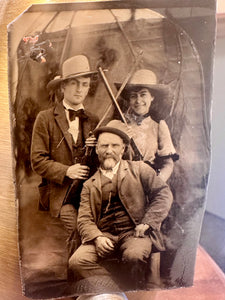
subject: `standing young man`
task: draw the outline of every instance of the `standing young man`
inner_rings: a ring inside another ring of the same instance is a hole
[[[80,185],[71,189],[72,180],[86,180],[89,176],[90,168],[86,165],[80,164],[85,153],[85,146],[94,146],[95,138],[88,137],[90,133],[96,126],[98,121],[96,117],[84,108],[83,103],[88,93],[90,85],[90,76],[95,72],[90,70],[89,62],[86,56],[82,55],[78,55],[68,59],[63,63],[62,70],[62,76],[51,81],[47,86],[51,89],[61,85],[61,89],[64,96],[62,101],[58,103],[52,108],[40,112],[35,122],[32,136],[31,155],[31,160],[32,166],[35,172],[42,177],[42,182],[39,187],[40,193],[40,204],[43,210],[49,210],[51,216],[60,218],[68,233],[68,238],[69,254],[73,250],[77,242],[76,228],[77,212],[79,205],[79,194],[82,186]]]

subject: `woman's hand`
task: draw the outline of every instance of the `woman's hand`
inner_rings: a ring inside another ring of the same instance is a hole
[[[89,137],[85,140],[85,146],[88,147],[95,147],[97,143],[96,137],[93,135]]]

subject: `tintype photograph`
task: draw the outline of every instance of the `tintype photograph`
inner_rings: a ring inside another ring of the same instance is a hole
[[[215,26],[215,0],[177,1],[136,1],[99,1],[53,4],[33,5],[8,26],[8,55],[11,129],[18,218],[18,243],[23,293],[30,298],[53,298],[89,294],[177,288],[192,286],[196,252],[204,209],[210,162],[210,118]]]

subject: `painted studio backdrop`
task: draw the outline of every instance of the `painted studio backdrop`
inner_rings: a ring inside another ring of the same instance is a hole
[[[213,49],[215,26],[215,1],[189,1],[185,6],[184,1],[150,1],[107,2],[95,3],[33,5],[8,27],[9,37],[9,81],[14,168],[15,172],[18,218],[19,244],[22,282],[25,295],[34,298],[57,297],[94,291],[90,283],[79,286],[78,282],[67,282],[67,269],[68,259],[66,252],[65,233],[58,219],[50,216],[47,212],[38,210],[39,193],[38,188],[41,178],[32,171],[30,160],[30,150],[33,125],[37,115],[41,111],[49,108],[62,99],[60,91],[49,91],[46,87],[48,82],[60,74],[63,62],[74,55],[83,54],[89,58],[91,69],[103,68],[115,96],[117,92],[114,82],[123,82],[132,69],[150,69],[156,73],[160,83],[168,85],[171,92],[168,98],[152,102],[152,110],[156,118],[165,120],[169,128],[174,146],[180,158],[175,163],[174,170],[168,182],[174,197],[172,208],[162,225],[167,250],[161,253],[161,276],[165,282],[162,288],[191,286],[193,279],[195,258],[204,210],[210,160],[210,120]],[[107,123],[117,113],[101,77],[97,74],[92,78],[91,87],[84,104],[101,119],[107,109],[111,105],[103,124]],[[119,97],[118,102],[123,112],[126,108],[123,99]],[[100,292],[108,291],[108,286],[101,286]]]

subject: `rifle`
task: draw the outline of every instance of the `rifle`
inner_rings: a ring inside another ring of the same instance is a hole
[[[67,190],[66,194],[64,198],[63,204],[65,204],[71,198],[72,203],[74,204],[75,208],[79,209],[80,195],[84,180],[80,179],[74,179]],[[90,161],[93,149],[93,147],[87,146],[85,150],[85,153],[80,162],[81,165],[90,165]],[[92,132],[90,132],[89,135],[90,137],[92,134]]]
[[[99,71],[105,85],[109,95],[112,101],[116,107],[120,115],[123,122],[128,126],[127,122],[121,109],[118,103],[116,98],[113,93],[106,77],[101,67],[99,67]],[[134,156],[133,160],[139,161],[137,160],[143,160],[143,157],[140,152],[138,148],[133,139],[132,137],[130,140],[130,142],[131,146],[134,152]]]
[[[143,51],[140,51],[136,58],[134,63],[131,69],[127,75],[124,80],[115,97],[113,95],[112,90],[111,92],[112,96],[115,98],[116,102],[117,100],[128,82],[131,77],[136,69],[136,68],[142,57],[143,53]],[[98,124],[95,129],[99,128],[110,111],[113,105],[113,103],[111,103],[106,110]],[[104,74],[104,70],[101,69],[103,76]],[[108,86],[109,88],[109,86],[107,83]],[[111,90],[110,87],[109,89]],[[107,82],[107,80],[105,81]]]

